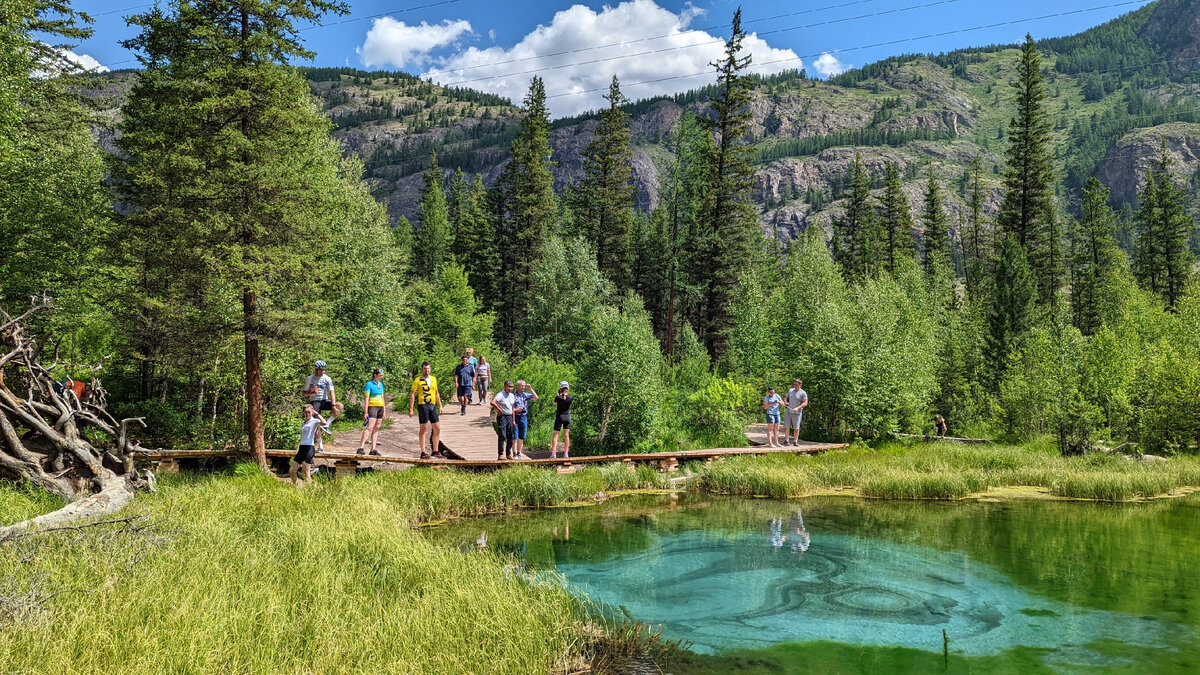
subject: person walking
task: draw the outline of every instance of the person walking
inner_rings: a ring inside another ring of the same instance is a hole
[[[515,424],[514,411],[517,401],[514,391],[514,384],[510,379],[504,382],[502,391],[496,394],[490,404],[496,416],[498,441],[498,460],[512,459],[515,439]]]
[[[799,429],[802,421],[803,411],[807,406],[809,401],[808,395],[802,387],[803,382],[799,379],[795,379],[793,385],[786,394],[786,403],[787,407],[785,429],[785,439],[783,445],[799,445]]]
[[[440,422],[439,415],[443,406],[436,377],[431,374],[431,364],[426,360],[421,366],[421,375],[414,379],[411,387],[409,417],[414,416],[414,404],[418,414],[419,424],[418,445],[420,449],[420,458],[425,459],[432,457],[440,459],[444,457],[440,450]],[[432,454],[425,451],[425,438],[427,430],[430,434]]]
[[[487,403],[487,399],[490,382],[491,366],[482,354],[479,358],[479,363],[476,372],[476,385],[479,396],[479,401],[476,405],[483,405]]]
[[[574,399],[569,393],[569,385],[568,381],[562,381],[557,395],[554,400],[556,407],[556,414],[553,429],[550,458],[556,458],[559,438],[561,430],[564,440],[564,446],[563,457],[568,459],[570,447],[570,432],[571,420],[570,409]]]
[[[776,392],[774,386],[769,386],[766,395],[763,400],[763,407],[766,412],[767,432],[768,447],[781,447],[778,436],[780,423],[781,404],[783,400]]]
[[[476,357],[473,348],[469,347],[464,350],[468,358],[468,363],[473,367],[478,367],[479,361]]]
[[[528,429],[528,415],[530,403],[539,399],[539,397],[530,385],[523,380],[518,380],[516,386],[516,406],[514,410],[514,416],[516,424],[515,458],[522,459],[522,452]]]
[[[300,440],[297,452],[289,465],[289,478],[298,488],[311,483],[311,468],[316,450],[316,439],[325,433],[330,433],[329,425],[337,418],[332,416],[328,423],[316,412],[312,404],[306,404],[303,409],[304,421],[301,428]]]
[[[476,374],[474,365],[469,362],[470,357],[465,354],[461,357],[461,363],[455,370],[456,394],[460,404],[460,415],[466,415],[466,407],[472,398],[474,389],[474,382]]]
[[[371,446],[370,455],[378,456],[382,455],[377,449],[378,433],[386,414],[386,405],[384,394],[383,371],[377,368],[373,370],[371,378],[364,386],[364,426],[357,454],[367,454],[365,447],[369,437]]]
[[[314,363],[314,374],[307,376],[303,393],[307,397],[315,412],[319,415],[323,412],[330,411],[335,417],[338,413],[333,412],[337,405],[335,388],[332,379],[326,372],[326,361],[317,359]],[[316,452],[323,452],[323,439],[319,435],[316,440]]]

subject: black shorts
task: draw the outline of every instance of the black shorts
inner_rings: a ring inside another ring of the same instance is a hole
[[[311,404],[316,412],[332,411],[333,405],[331,401],[328,400],[312,401]]]
[[[439,415],[436,404],[421,404],[417,406],[418,417],[421,424],[432,423],[439,423]]]
[[[313,461],[315,454],[315,445],[300,445],[296,454],[292,459],[297,463],[310,463]]]
[[[367,418],[376,418],[383,419],[384,408],[383,406],[369,406],[367,410]]]
[[[468,399],[472,398],[473,394],[473,388],[469,385],[465,386],[457,386],[457,396],[460,400],[464,399]]]
[[[571,418],[569,413],[562,415],[556,415],[553,427],[553,431],[559,431],[564,429],[569,430],[571,425]]]

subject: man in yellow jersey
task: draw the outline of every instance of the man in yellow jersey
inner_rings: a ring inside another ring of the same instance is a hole
[[[438,389],[437,379],[431,373],[431,364],[426,360],[421,366],[421,375],[414,379],[411,390],[409,417],[413,416],[415,407],[419,417],[419,447],[421,451],[420,457],[423,459],[431,457],[426,451],[424,443],[427,430],[431,430],[431,441],[432,456],[436,458],[444,458],[439,448],[440,432],[439,414],[443,406]]]

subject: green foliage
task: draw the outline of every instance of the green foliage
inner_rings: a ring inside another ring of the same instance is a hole
[[[877,229],[878,225],[875,212],[870,203],[870,177],[862,161],[861,154],[856,152],[855,157],[849,168],[850,191],[843,216],[833,219],[833,244],[834,260],[840,264],[847,279],[862,280],[877,262],[879,239]]]
[[[992,364],[991,381],[994,385],[1003,376],[1007,360],[1011,352],[1018,347],[1023,336],[1033,327],[1037,296],[1036,281],[1021,247],[1014,237],[1009,236],[1002,241],[990,286],[990,296],[987,312],[988,337],[987,350],[988,362]]]
[[[1196,226],[1195,219],[1186,212],[1186,197],[1183,189],[1177,185],[1171,172],[1172,161],[1164,137],[1161,141],[1159,158],[1147,176],[1146,183],[1139,194],[1139,205],[1137,214],[1138,242],[1135,270],[1136,276],[1145,288],[1162,296],[1169,306],[1174,306],[1183,294],[1188,282],[1195,275],[1192,269],[1194,256],[1187,243]]]
[[[433,279],[441,267],[453,259],[453,253],[455,249],[455,234],[450,221],[449,207],[442,187],[444,177],[438,165],[436,154],[431,153],[429,167],[424,176],[424,187],[422,191],[420,205],[420,225],[414,236],[413,259],[415,271],[424,278]]]
[[[1081,202],[1082,215],[1075,227],[1072,239],[1071,281],[1071,306],[1075,326],[1085,335],[1092,335],[1103,325],[1113,320],[1117,311],[1120,274],[1126,273],[1127,263],[1115,240],[1115,227],[1116,215],[1108,205],[1109,191],[1093,176],[1084,189]]]
[[[922,213],[922,219],[924,226],[924,242],[922,264],[927,273],[934,274],[939,269],[949,265],[951,258],[951,241],[941,193],[941,187],[931,167],[929,167]]]
[[[711,378],[705,386],[687,395],[681,410],[684,424],[688,426],[696,439],[706,447],[736,448],[748,445],[745,435],[746,424],[752,419],[755,411],[761,411],[762,392],[756,385],[727,378]]]
[[[887,168],[884,193],[880,201],[879,220],[884,240],[881,247],[883,261],[888,272],[895,272],[899,259],[911,257],[916,249],[913,239],[913,226],[910,208],[901,183],[898,166],[893,162],[889,162]],[[929,232],[927,223],[926,235]]]
[[[1052,131],[1046,106],[1047,95],[1041,70],[1041,58],[1033,39],[1027,35],[1017,67],[1017,77],[1011,84],[1015,92],[1016,114],[1010,121],[1006,154],[1007,166],[1004,176],[1005,193],[996,222],[999,229],[1013,237],[1023,250],[1035,277],[1040,301],[1052,306],[1056,303],[1059,293],[1063,263],[1057,213],[1053,201],[1056,178],[1053,166],[1053,153],[1050,145]]]
[[[622,291],[631,288],[631,239],[634,228],[635,186],[633,182],[631,138],[627,114],[619,107],[626,102],[615,74],[606,98],[610,105],[600,114],[600,123],[591,142],[582,153],[584,174],[572,201],[573,226],[597,251],[599,270]]]
[[[647,316],[636,296],[630,295],[623,300],[619,309],[610,305],[599,306],[592,313],[584,356],[578,365],[578,386],[573,385],[573,395],[578,396],[579,418],[583,420],[584,438],[598,450],[628,452],[654,445],[659,428],[664,390],[661,379],[661,356]]]
[[[741,8],[734,13],[730,38],[726,41],[723,59],[713,64],[717,71],[717,91],[709,102],[713,112],[712,119],[702,118],[701,123],[715,138],[715,146],[707,162],[710,192],[704,203],[703,216],[696,221],[693,249],[696,253],[689,275],[700,289],[701,297],[692,322],[713,358],[723,356],[732,326],[731,312],[740,270],[752,251],[758,227],[750,194],[753,180],[753,148],[747,140],[753,115],[750,109],[750,82],[745,72],[751,63],[751,55],[741,56],[746,35],[741,24]]]
[[[557,202],[553,189],[550,155],[548,111],[543,80],[535,75],[525,100],[520,130],[512,145],[510,161],[500,179],[499,258],[498,303],[502,345],[514,352],[527,328],[519,323],[527,313],[531,301],[530,288],[533,271],[539,265],[545,235],[551,231],[557,211]]]
[[[531,350],[561,361],[575,361],[583,355],[591,325],[593,312],[608,302],[613,293],[612,284],[601,274],[595,254],[582,238],[562,239],[556,236],[549,236],[544,243],[542,264],[532,273],[533,290],[528,323],[525,329]]]

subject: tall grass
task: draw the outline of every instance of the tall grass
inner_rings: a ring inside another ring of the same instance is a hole
[[[465,555],[433,545],[411,529],[410,524],[448,515],[481,513],[510,507],[543,506],[579,499],[602,490],[658,484],[658,476],[600,467],[565,476],[527,466],[486,474],[423,470],[375,474],[345,481],[320,481],[302,491],[249,469],[223,475],[184,475],[162,480],[158,495],[141,496],[125,515],[141,514],[158,521],[153,538],[133,532],[51,533],[0,546],[0,571],[11,586],[59,593],[22,621],[0,623],[0,664],[16,672],[346,672],[545,672],[565,667],[580,648],[578,623],[584,619],[577,601],[558,585],[522,579],[492,555]],[[0,506],[9,519],[28,515],[29,508],[11,506],[19,492],[6,490]]]
[[[14,482],[0,479],[0,523],[5,525],[24,520],[59,508],[64,504],[60,499],[28,482]]]
[[[1180,488],[1200,488],[1200,459],[1184,456],[1161,463],[1148,464],[1111,454],[1094,454],[1078,457],[1063,457],[1044,446],[970,446],[942,443],[916,446],[891,445],[874,450],[861,448],[815,457],[783,455],[732,458],[698,470],[694,488],[724,494],[763,496],[777,498],[797,497],[837,488],[852,488],[864,496],[891,499],[955,499],[1001,487],[1042,487],[1055,496],[1106,501],[1122,501],[1166,495]]]

